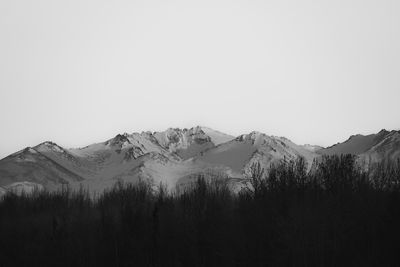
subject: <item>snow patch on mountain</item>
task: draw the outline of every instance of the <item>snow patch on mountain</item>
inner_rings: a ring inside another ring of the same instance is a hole
[[[209,136],[212,142],[216,145],[217,145],[228,142],[234,139],[235,137],[231,135],[226,134],[212,129],[207,127],[199,126],[204,133]]]
[[[307,150],[312,152],[316,152],[324,148],[324,147],[316,145],[304,144],[306,145],[302,145],[303,148]]]
[[[220,145],[201,154],[197,159],[206,162],[230,167],[236,174],[236,177],[240,177],[249,178],[251,175],[251,166],[255,163],[260,163],[263,168],[268,169],[271,165],[279,162],[283,160],[293,160],[300,156],[304,157],[310,166],[312,161],[317,155],[295,144],[288,139],[283,137],[269,136],[263,133],[254,131],[248,134],[241,135],[229,142]]]

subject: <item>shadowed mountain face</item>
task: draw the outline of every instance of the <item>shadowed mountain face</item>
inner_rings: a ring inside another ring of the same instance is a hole
[[[6,186],[13,183],[27,181],[43,185],[47,188],[52,189],[60,185],[82,181],[85,179],[66,166],[55,161],[33,148],[26,148],[26,149],[11,155],[5,158],[0,161],[0,186]]]
[[[317,153],[323,155],[346,154],[353,154],[359,156],[359,161],[366,164],[379,162],[383,160],[390,160],[394,161],[400,158],[400,131],[394,131],[381,130],[378,134],[362,135],[355,135],[351,136],[348,140],[342,143],[339,143],[330,147],[318,150]]]
[[[19,188],[25,186],[24,182],[29,182],[30,187],[35,184],[51,190],[67,184],[74,188],[84,187],[93,192],[99,192],[114,185],[118,181],[131,182],[135,183],[140,179],[150,180],[155,184],[164,183],[172,190],[178,183],[180,188],[191,182],[200,174],[209,177],[229,177],[233,183],[244,183],[250,176],[250,170],[253,163],[259,162],[263,168],[267,169],[271,165],[283,160],[293,160],[300,156],[305,158],[310,166],[315,156],[348,153],[357,155],[366,162],[374,162],[384,159],[395,159],[400,157],[400,133],[395,131],[382,131],[376,134],[366,136],[358,135],[350,137],[348,141],[326,148],[309,145],[300,146],[283,137],[270,136],[259,132],[253,132],[235,137],[204,127],[197,126],[189,129],[170,128],[162,132],[147,132],[127,134],[119,134],[113,138],[101,143],[93,144],[83,148],[71,149],[66,149],[52,142],[45,142],[33,147],[29,147],[0,160],[0,185],[3,189],[14,183],[18,183]]]
[[[350,138],[344,142],[336,144],[330,147],[319,150],[319,153],[327,155],[342,154],[353,154],[357,155],[363,153],[367,151],[380,141],[386,137],[389,132],[385,130],[383,130],[376,134],[365,135],[359,135],[361,134],[350,136]]]

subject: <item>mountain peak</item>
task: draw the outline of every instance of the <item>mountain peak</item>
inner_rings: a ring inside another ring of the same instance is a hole
[[[48,151],[50,150],[58,152],[64,152],[64,149],[62,147],[55,143],[51,141],[45,141],[34,147],[35,150],[42,151]]]
[[[253,131],[247,134],[243,134],[237,137],[235,140],[240,141],[253,141],[253,142],[258,139],[265,137],[267,137],[267,135],[258,131]]]
[[[126,133],[122,134],[118,134],[113,138],[107,141],[106,144],[106,145],[117,146],[122,146],[131,143],[128,138],[129,135]]]
[[[378,132],[379,135],[383,135],[389,133],[389,131],[385,129],[383,129]]]
[[[193,143],[200,144],[211,142],[211,138],[199,127],[193,127],[189,129],[185,128],[184,129],[176,128],[169,128],[163,132],[158,132],[154,133],[154,135],[160,145],[166,148],[176,150],[174,149],[178,149],[185,148],[189,146]]]
[[[51,141],[45,141],[43,142],[36,146],[59,146],[57,144]]]

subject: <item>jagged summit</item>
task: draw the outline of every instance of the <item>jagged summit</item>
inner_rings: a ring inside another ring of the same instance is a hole
[[[236,140],[241,141],[251,141],[255,142],[257,139],[264,138],[270,138],[267,135],[258,131],[253,131],[248,134],[243,134],[237,137]]]
[[[126,133],[122,134],[118,134],[113,138],[105,142],[106,145],[114,146],[118,146],[120,148],[129,144],[131,144],[128,137],[130,135]]]
[[[211,137],[206,134],[199,126],[188,129],[170,128],[163,132],[155,132],[154,136],[160,146],[161,146],[169,151],[178,155],[183,159],[187,159],[191,157],[195,156],[203,151],[215,146],[215,145],[212,141]]]
[[[379,131],[378,134],[385,134],[389,133],[389,131],[385,129],[383,129]]]

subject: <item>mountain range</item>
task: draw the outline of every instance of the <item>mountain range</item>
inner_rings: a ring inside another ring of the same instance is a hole
[[[155,186],[163,182],[169,189],[186,187],[200,175],[208,177],[225,177],[234,190],[238,190],[244,186],[250,176],[251,165],[258,161],[264,169],[283,160],[293,160],[300,156],[305,158],[310,167],[314,159],[322,155],[345,154],[355,154],[364,165],[385,160],[396,160],[400,158],[400,131],[391,131],[383,130],[376,134],[364,135],[354,135],[345,141],[326,148],[313,145],[297,145],[285,137],[271,136],[255,131],[235,137],[206,127],[197,126],[189,129],[170,128],[161,132],[147,132],[127,134],[119,134],[108,140],[81,148],[67,149],[49,141],[19,151],[0,160],[0,194],[9,190],[22,191],[30,191],[37,187],[55,190],[65,184],[74,189],[82,187],[92,192],[101,192],[119,181],[136,183],[139,179],[150,180]]]

